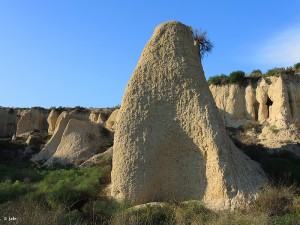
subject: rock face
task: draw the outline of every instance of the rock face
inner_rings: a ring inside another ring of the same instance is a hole
[[[49,114],[47,110],[41,109],[37,109],[31,108],[30,110],[23,115],[20,119],[17,124],[17,126],[16,137],[25,135],[34,130],[47,131],[48,129],[48,125],[47,120],[48,114]]]
[[[62,112],[59,116],[56,122],[56,127],[51,138],[46,144],[44,148],[36,155],[32,157],[31,161],[45,161],[51,158],[52,156],[56,151],[61,141],[62,136],[67,125],[70,119],[77,119],[87,121],[89,116],[88,114],[84,113],[72,113]]]
[[[276,126],[278,128],[287,128],[291,124],[300,125],[300,98],[298,97],[300,93],[300,76],[296,75],[287,77],[283,75],[278,77],[270,77],[262,78],[254,82],[249,81],[248,85],[241,85],[233,84],[220,86],[210,85],[210,89],[223,118],[227,126],[232,127],[236,127],[242,124],[247,120],[257,121],[261,124],[266,123]]]
[[[11,108],[0,108],[0,137],[11,137],[15,134],[17,127],[17,121],[19,120],[18,111]]]
[[[75,119],[70,119],[68,122],[66,127],[61,138],[61,141],[58,146],[57,149],[50,159],[47,160],[45,164],[47,166],[54,164],[66,165],[71,164],[78,164],[105,150],[104,146],[108,141],[109,136],[108,132],[106,137],[103,133],[104,128],[100,125],[93,124],[93,123]]]
[[[118,115],[119,109],[115,109],[112,113],[108,119],[105,123],[105,126],[108,130],[113,131],[115,130],[115,125],[117,121],[117,117]]]
[[[48,134],[51,134],[49,135],[53,134],[54,131],[56,126],[56,122],[59,115],[56,109],[52,109],[47,119],[48,125]]]
[[[92,111],[89,116],[90,121],[94,123],[97,123],[99,115],[99,112]]]
[[[255,195],[264,182],[264,173],[258,164],[247,157],[235,146],[227,135],[219,113],[205,79],[197,49],[193,44],[193,40],[190,28],[178,22],[167,22],[157,27],[152,37],[145,47],[141,57],[126,88],[118,115],[114,141],[111,195],[118,199],[124,199],[134,204],[141,204],[154,201],[183,200],[203,200],[210,208],[221,209],[234,208],[245,202],[246,195],[250,199]]]
[[[89,168],[95,166],[104,166],[102,165],[100,160],[105,161],[110,161],[112,160],[113,148],[113,147],[108,148],[105,152],[97,154],[93,156],[92,157],[81,164],[80,167],[87,168]]]

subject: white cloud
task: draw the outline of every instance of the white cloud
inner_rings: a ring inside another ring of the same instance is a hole
[[[257,54],[257,58],[261,63],[270,64],[276,64],[280,66],[291,66],[295,63],[300,62],[300,23],[295,26],[291,27],[272,37],[267,41],[259,47]]]

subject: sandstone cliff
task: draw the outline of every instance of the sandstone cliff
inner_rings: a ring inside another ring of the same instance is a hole
[[[0,108],[0,137],[12,137],[15,133],[17,129],[17,122],[19,119],[19,110],[11,108]]]
[[[87,112],[83,113],[71,112],[73,113],[62,112],[59,116],[56,122],[56,127],[50,140],[47,142],[45,146],[39,153],[32,157],[31,161],[45,161],[51,158],[56,151],[61,141],[62,136],[65,129],[70,119],[77,119],[85,121],[89,121],[89,113]]]
[[[32,108],[23,115],[21,117],[17,124],[16,137],[20,136],[29,135],[27,134],[34,130],[47,131],[48,129],[48,127],[47,118],[49,114],[48,110],[42,109],[38,109]]]
[[[249,79],[241,85],[231,84],[221,86],[211,85],[209,87],[218,108],[227,127],[233,127],[235,128],[247,126],[252,123],[257,123],[262,127],[260,132],[247,132],[248,136],[255,139],[255,142],[263,145],[271,150],[290,150],[300,156],[300,133],[299,129],[300,121],[300,103],[299,99],[300,89],[300,75],[281,75],[281,76],[261,78],[257,80]]]
[[[264,181],[264,174],[260,166],[242,153],[232,142],[228,136],[206,82],[197,49],[194,44],[190,28],[178,22],[167,22],[157,27],[150,40],[145,47],[138,63],[126,88],[117,119],[114,143],[112,178],[112,196],[118,199],[125,199],[135,204],[139,204],[154,201],[192,200],[203,200],[209,207],[219,209],[231,209],[241,205],[255,196]]]
[[[101,125],[97,125],[93,123],[75,119],[70,119],[67,124],[66,128],[65,128],[59,144],[54,154],[46,161],[45,165],[50,166],[53,164],[58,164],[62,165],[75,164],[79,165],[81,163],[95,155],[104,151],[105,150],[104,145],[108,142],[109,138],[109,132],[105,133],[104,129]]]
[[[221,86],[213,85],[209,86],[210,90],[225,122],[227,126],[236,127],[242,124],[247,120],[257,121],[262,124],[267,123],[274,125],[279,128],[287,128],[289,124],[293,124],[300,125],[300,100],[299,96],[300,92],[300,76],[296,75],[291,76],[281,75],[283,76],[261,78],[257,81],[248,80],[248,84],[239,85],[237,84],[230,84]]]

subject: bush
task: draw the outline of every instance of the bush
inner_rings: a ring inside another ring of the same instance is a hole
[[[170,205],[160,206],[153,206],[147,205],[142,208],[131,208],[127,210],[126,211],[116,215],[117,216],[113,218],[113,223],[111,224],[145,224],[150,225],[171,224],[175,224],[175,215],[174,210]]]
[[[294,68],[296,71],[300,71],[300,62],[295,64],[294,63]]]
[[[229,77],[230,81],[230,83],[237,83],[241,84],[245,79],[245,73],[242,71],[235,71],[231,73],[230,73]]]
[[[26,180],[31,182],[35,182],[40,180],[45,176],[46,172],[41,172],[36,170],[31,166],[30,162],[12,162],[14,163],[8,162],[2,162],[0,165],[0,181],[11,180],[9,181],[14,182],[17,180],[22,181]]]
[[[274,68],[269,70],[263,75],[266,77],[278,75],[278,68]]]
[[[209,221],[218,217],[217,214],[210,210],[205,207],[202,202],[196,201],[188,201],[190,202],[185,202],[180,204],[176,209],[176,220],[177,224],[205,224]]]
[[[293,203],[293,198],[295,194],[295,190],[294,187],[278,187],[266,186],[261,192],[255,202],[252,208],[255,210],[265,212],[271,216],[276,215],[282,215],[288,212]]]
[[[218,75],[210,77],[207,82],[208,82],[209,85],[213,84],[214,85],[221,85],[228,84],[229,82],[229,77],[227,75],[223,74],[219,75]]]
[[[250,73],[250,77],[261,77],[263,75],[261,71],[262,70],[256,69],[258,70],[254,70]]]
[[[113,200],[101,199],[103,200],[96,200],[85,204],[82,210],[86,216],[90,218],[94,218],[95,222],[102,224],[108,223],[113,217],[119,213],[120,213],[125,210],[130,206]]]
[[[19,198],[21,196],[26,195],[29,191],[30,193],[30,186],[27,184],[22,183],[18,181],[16,181],[13,183],[10,181],[0,182],[0,203],[4,203],[4,202]]]
[[[101,177],[101,173],[99,168],[93,167],[95,168],[83,169],[59,170],[48,172],[47,176],[37,185],[37,190],[33,197],[45,199],[48,204],[53,207],[63,206],[68,207],[76,207],[82,205],[90,199],[90,198],[95,197],[100,190],[99,178]]]

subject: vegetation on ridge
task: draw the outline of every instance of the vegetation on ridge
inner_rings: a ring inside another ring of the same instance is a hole
[[[219,85],[232,84],[236,84],[234,83],[240,84],[247,79],[256,78],[266,77],[284,75],[290,75],[288,76],[294,75],[300,72],[300,63],[296,63],[293,67],[289,67],[285,68],[284,67],[280,68],[275,67],[277,68],[270,69],[265,73],[263,74],[260,69],[253,70],[250,74],[246,75],[243,71],[235,71],[233,72],[228,76],[224,74],[218,75],[213,76],[209,77],[207,81],[209,85]]]

